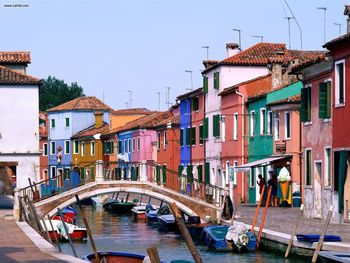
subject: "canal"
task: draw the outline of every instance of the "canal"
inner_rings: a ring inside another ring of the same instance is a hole
[[[156,226],[150,226],[141,221],[137,222],[133,222],[131,215],[117,215],[106,213],[100,204],[95,207],[85,207],[87,218],[90,225],[95,243],[99,251],[124,251],[142,254],[147,254],[146,248],[153,246],[157,247],[161,260],[168,262],[172,260],[184,259],[193,261],[190,253],[186,246],[184,241],[180,235],[172,232],[160,232]],[[270,263],[279,262],[294,262],[298,263],[306,260],[292,257],[288,260],[285,260],[282,254],[264,252],[240,254],[236,254],[224,252],[219,253],[207,250],[206,246],[196,245],[202,257],[204,263],[257,262],[266,262]],[[89,241],[82,243],[74,243],[78,256],[81,257],[92,252],[91,243]],[[63,253],[73,255],[69,243],[61,243]],[[77,224],[83,226],[83,221],[78,215],[77,220]]]

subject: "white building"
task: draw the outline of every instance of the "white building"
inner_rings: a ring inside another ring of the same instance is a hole
[[[39,88],[40,80],[26,74],[26,68],[30,61],[30,52],[0,52],[0,97],[1,101],[0,106],[0,180],[4,182],[6,187],[6,194],[10,194],[15,180],[17,188],[22,188],[29,185],[28,178],[36,182],[39,177],[39,172],[40,168],[39,159]],[[3,190],[0,194],[4,194]]]

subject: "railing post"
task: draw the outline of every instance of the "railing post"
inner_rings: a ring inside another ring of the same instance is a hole
[[[104,181],[103,172],[103,161],[101,160],[97,160],[96,163],[96,169],[95,182],[102,182]]]
[[[141,161],[140,166],[140,181],[145,182],[149,181],[148,180],[147,169],[147,161]]]
[[[20,190],[19,188],[15,188],[14,191],[14,199],[13,214],[14,220],[19,221],[20,217],[20,211],[19,196]]]

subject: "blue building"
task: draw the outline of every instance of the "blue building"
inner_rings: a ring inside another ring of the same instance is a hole
[[[49,156],[48,161],[49,178],[54,178],[58,175],[58,186],[63,186],[64,179],[68,179],[71,171],[77,165],[72,158],[72,153],[73,149],[72,144],[71,137],[78,132],[94,124],[95,120],[94,112],[98,111],[103,112],[103,121],[109,123],[109,111],[112,109],[95,97],[80,97],[47,110],[48,114],[49,127],[48,132],[48,152]]]
[[[132,159],[132,131],[124,131],[119,133],[117,138],[118,140],[118,166],[120,170],[121,177],[124,179],[130,178],[131,176],[131,167],[130,163]]]

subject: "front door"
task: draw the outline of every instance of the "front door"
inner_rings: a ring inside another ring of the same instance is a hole
[[[322,179],[321,181],[322,173],[322,163],[320,162],[315,162],[314,177],[314,217],[317,218],[322,218],[322,192],[321,185]]]

